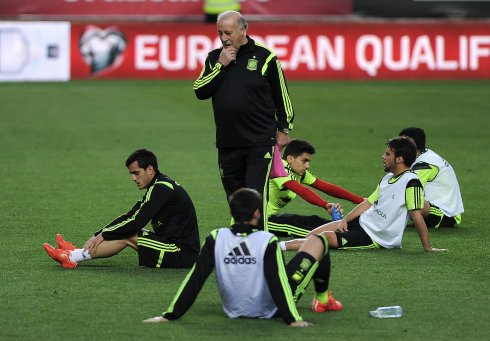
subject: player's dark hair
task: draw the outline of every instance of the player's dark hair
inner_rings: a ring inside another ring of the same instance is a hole
[[[154,153],[147,149],[139,149],[135,151],[127,158],[126,163],[125,163],[127,168],[128,166],[134,162],[137,161],[139,166],[140,167],[144,169],[149,168],[147,167],[151,165],[155,171],[158,171],[158,164],[157,159]]]
[[[230,211],[232,216],[237,223],[242,223],[251,221],[253,217],[256,210],[262,208],[262,196],[256,190],[248,188],[242,188],[237,190],[229,197],[229,201]]]
[[[304,153],[307,153],[312,155],[316,152],[314,147],[308,142],[304,140],[298,139],[292,139],[286,146],[283,155],[283,159],[287,160],[286,159],[288,155],[290,155],[294,157],[297,157]]]
[[[396,157],[403,157],[404,164],[409,167],[412,165],[416,158],[417,153],[417,149],[415,143],[412,138],[408,137],[396,137],[391,139],[387,142],[387,146],[393,151]]]
[[[399,136],[406,136],[412,138],[414,141],[418,150],[420,151],[424,151],[426,147],[426,138],[424,130],[421,128],[413,127],[409,127],[404,129],[399,133]]]

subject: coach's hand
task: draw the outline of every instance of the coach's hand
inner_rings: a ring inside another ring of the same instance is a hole
[[[168,322],[170,321],[162,316],[157,316],[155,317],[149,318],[142,321],[142,322],[147,323],[157,323],[164,322]]]
[[[290,136],[289,135],[279,131],[277,132],[276,133],[276,142],[280,150],[282,150],[284,146],[286,146],[291,140]]]
[[[221,52],[219,57],[219,61],[223,66],[227,66],[232,62],[236,60],[237,51],[238,50],[230,45],[225,45],[227,46],[224,46]]]
[[[291,323],[290,322],[290,326],[295,327],[306,327],[314,325],[306,321],[295,321]]]

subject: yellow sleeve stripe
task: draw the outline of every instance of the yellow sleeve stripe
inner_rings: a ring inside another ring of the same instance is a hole
[[[212,233],[210,233],[214,240],[215,239],[216,241],[217,234],[219,229],[215,229],[210,232]]]
[[[135,220],[135,218],[141,209],[143,205],[149,201],[151,196],[151,194],[156,183],[160,183],[168,186],[172,184],[170,184],[166,182],[155,182],[148,190],[145,195],[143,202],[138,209],[130,218],[123,221],[118,224],[104,228],[103,228],[101,232],[105,232],[114,231],[130,222]]]
[[[367,199],[370,204],[374,204],[375,201],[378,200],[379,196],[379,183],[376,189],[368,198],[369,199]]]
[[[276,64],[279,77],[280,81],[282,96],[286,114],[286,118],[288,123],[288,128],[292,130],[293,126],[292,122],[294,118],[294,113],[291,101],[290,100],[287,88],[282,70],[280,63],[278,59],[276,59]]]
[[[272,50],[266,46],[256,41],[255,40],[255,45],[261,47],[265,49],[271,53],[272,57],[276,56],[275,55],[274,51]]]
[[[145,193],[145,198],[143,203],[145,203],[149,201],[151,196],[152,190],[153,192],[154,185],[154,183],[148,190],[146,194]]]
[[[201,78],[204,71],[204,68],[201,74],[201,75],[194,83],[193,89],[196,90],[212,81],[219,73],[221,69],[222,65],[221,63],[217,62],[213,68],[211,73],[206,76],[202,78]]]
[[[269,65],[270,60],[275,56],[273,53],[271,53],[266,60],[263,66],[261,71],[261,75],[263,76],[267,70],[267,69]]]
[[[424,204],[424,197],[423,188],[418,186],[414,187],[407,187],[405,192],[406,200],[406,204],[407,208],[409,211],[414,210],[419,210],[423,208]]]
[[[170,189],[174,189],[173,184],[169,182],[163,181],[158,181],[160,182],[155,182],[154,185],[157,184],[161,184],[166,186],[170,188]]]
[[[276,250],[276,259],[278,267],[279,273],[280,282],[284,293],[286,297],[288,307],[293,316],[296,321],[302,321],[302,317],[298,313],[292,294],[287,275],[285,270],[284,263],[281,249],[277,243]]]
[[[280,81],[283,100],[286,113],[287,117],[288,127],[290,129],[294,128],[292,122],[294,117],[294,113],[285,82],[283,72],[280,63],[278,59],[276,59],[276,66],[278,70],[278,73]],[[276,56],[274,52],[270,49],[263,45],[255,41],[255,45],[259,46],[269,51],[270,53],[263,66],[261,72],[262,75],[264,75],[269,65],[269,62]]]
[[[105,232],[112,231],[116,230],[122,226],[123,226],[134,220],[136,216],[140,210],[142,205],[141,205],[139,209],[136,211],[132,217],[120,223],[109,227],[103,228],[101,232]]]
[[[165,310],[162,314],[163,315],[166,313],[172,313],[174,309],[175,304],[182,292],[193,273],[194,273],[196,264],[195,263],[181,284],[169,307],[166,312]]]
[[[427,182],[430,182],[434,180],[438,174],[440,169],[436,166],[432,165],[431,164],[429,169],[416,169],[414,170],[418,177],[424,186]]]

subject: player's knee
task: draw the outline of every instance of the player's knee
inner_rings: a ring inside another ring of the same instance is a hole
[[[134,236],[124,240],[122,240],[126,245],[136,250],[137,248],[137,243],[138,245],[137,239],[137,235]]]
[[[305,241],[301,250],[306,252],[313,256],[316,260],[320,260],[325,254],[325,250],[329,250],[325,248],[325,244],[323,240],[322,236],[314,235],[310,235],[312,236],[307,237]]]

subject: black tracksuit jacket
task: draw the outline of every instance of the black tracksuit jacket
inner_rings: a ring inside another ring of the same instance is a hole
[[[192,201],[185,189],[169,177],[161,173],[157,173],[148,188],[142,199],[136,203],[130,211],[118,217],[94,235],[101,233],[106,240],[124,239],[135,235],[149,223],[151,223],[155,233],[165,238],[182,246],[187,246],[190,250],[198,252],[200,247],[199,242],[199,235],[196,211]]]
[[[201,74],[194,84],[194,90],[197,97],[202,100],[212,98],[216,129],[216,144],[218,148],[258,146],[274,144],[276,131],[285,128],[292,129],[293,125],[294,113],[290,100],[286,83],[279,61],[272,51],[258,44],[247,35],[248,43],[239,47],[236,60],[225,67],[218,61],[222,48],[216,49],[209,53]]]

